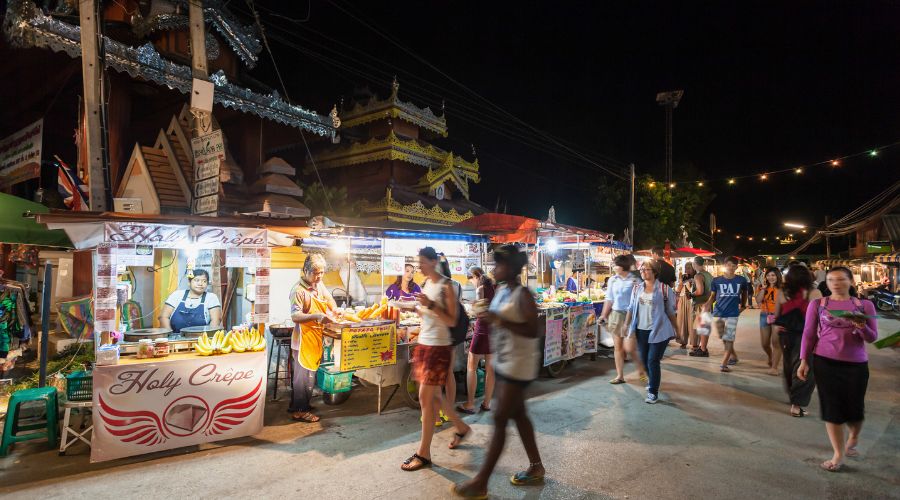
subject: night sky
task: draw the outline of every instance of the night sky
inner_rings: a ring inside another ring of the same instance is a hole
[[[537,129],[572,143],[579,152],[611,160],[598,162],[616,169],[633,161],[639,174],[664,175],[664,111],[654,102],[656,92],[680,88],[686,92],[674,118],[675,181],[695,181],[691,167],[709,181],[814,163],[900,141],[900,3],[896,2],[585,2],[426,2],[358,2],[313,0],[308,2],[258,2],[261,18],[272,36],[272,46],[293,100],[323,112],[362,85],[386,95],[392,74],[399,73],[401,98],[435,108],[446,98],[450,137],[437,143],[471,159],[471,142],[477,147],[483,181],[473,189],[472,199],[493,210],[499,196],[510,212],[545,218],[548,207],[555,204],[559,221],[621,233],[628,221],[598,220],[593,210],[591,186],[603,172],[583,161],[566,160],[540,150],[561,151],[553,140],[536,134],[455,84],[452,78]],[[722,242],[736,243],[732,235],[784,236],[783,220],[819,225],[825,216],[840,217],[900,178],[900,146],[846,162],[839,167],[808,168],[802,176],[783,174],[766,182],[744,178],[729,188],[723,179],[712,183],[717,196],[711,206],[724,230]],[[418,60],[340,10],[341,8],[381,30],[426,61]],[[268,60],[254,74],[263,81],[277,83]],[[742,253],[786,250],[741,242]],[[231,2],[236,13],[248,10],[243,2]]]

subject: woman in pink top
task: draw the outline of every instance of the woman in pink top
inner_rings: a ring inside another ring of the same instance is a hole
[[[822,418],[826,424],[826,430],[834,452],[833,457],[820,465],[825,471],[836,472],[840,470],[845,456],[858,456],[857,446],[864,416],[864,402],[869,374],[865,342],[874,342],[878,336],[874,305],[869,301],[851,297],[849,292],[853,277],[852,273],[847,267],[835,267],[828,271],[825,279],[832,296],[809,302],[801,346],[801,364],[798,370],[798,378],[806,379],[811,364],[816,377]],[[848,311],[868,316],[868,318],[842,318],[832,313],[837,311]],[[848,426],[850,433],[845,445],[843,439],[843,424]]]

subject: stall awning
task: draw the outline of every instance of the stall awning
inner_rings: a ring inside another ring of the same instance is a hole
[[[385,220],[381,218],[360,218],[338,217],[326,218],[316,217],[309,222],[313,227],[312,232],[313,236],[340,236],[358,238],[420,239],[425,240],[448,240],[474,242],[490,242],[488,236],[482,232],[457,229],[455,225],[451,227],[440,225],[413,223]]]
[[[715,252],[703,249],[697,248],[687,247],[683,247],[675,250],[676,252],[691,254],[695,256],[706,257],[713,257],[715,254]]]
[[[600,242],[592,243],[592,245],[597,246],[611,248],[619,250],[623,250],[627,251],[632,250],[633,246],[620,241],[612,240],[605,242]]]
[[[70,248],[74,246],[64,231],[58,230],[53,230],[46,228],[31,218],[25,217],[26,213],[36,214],[49,212],[48,208],[43,205],[36,203],[11,195],[0,193],[0,243],[11,243],[35,245]]]
[[[491,241],[495,243],[516,243],[536,244],[538,238],[545,239],[554,238],[560,243],[570,243],[581,242],[585,243],[606,242],[613,240],[613,235],[605,232],[530,218],[523,216],[494,213],[487,213],[478,215],[456,224],[452,227],[459,229],[465,229],[482,232],[491,235]]]
[[[832,259],[828,260],[821,260],[816,262],[817,266],[831,268],[842,266],[847,267],[860,264],[862,261],[858,259],[854,260],[846,259]]]
[[[874,260],[879,263],[900,263],[900,252],[895,252],[876,256]]]

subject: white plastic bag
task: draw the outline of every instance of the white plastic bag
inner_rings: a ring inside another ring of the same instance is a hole
[[[703,312],[700,317],[700,321],[696,332],[700,335],[707,336],[710,334],[710,329],[712,322],[713,318],[709,312]]]

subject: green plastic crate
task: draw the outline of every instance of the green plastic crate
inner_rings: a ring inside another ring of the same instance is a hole
[[[93,380],[91,372],[81,371],[77,371],[66,376],[66,393],[68,401],[87,401],[92,399],[92,392]]]
[[[336,369],[333,363],[322,363],[317,371],[317,385],[325,392],[334,394],[351,391],[352,386],[352,379],[353,371],[341,372]]]

